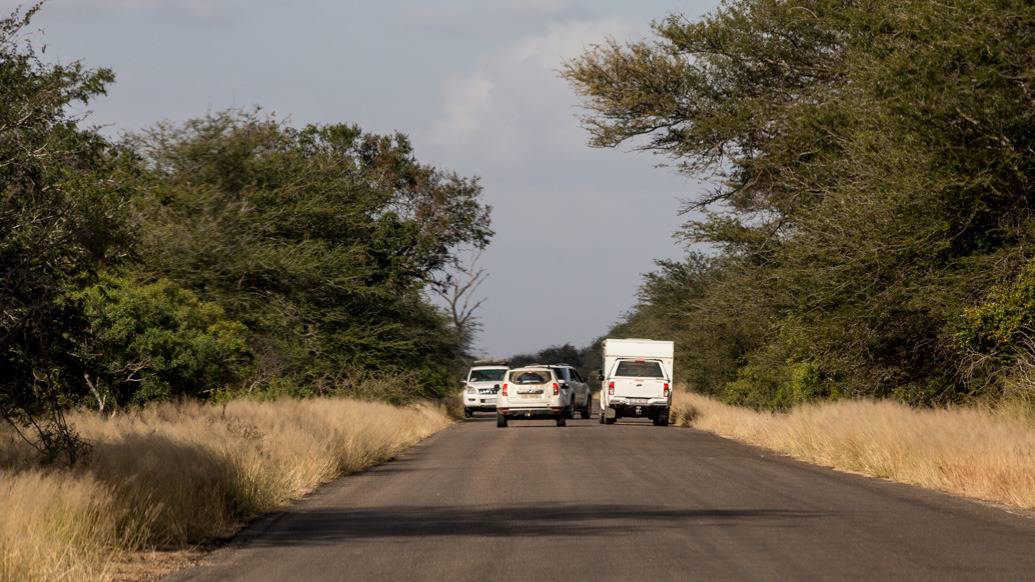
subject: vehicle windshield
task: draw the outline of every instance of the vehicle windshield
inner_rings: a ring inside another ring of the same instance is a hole
[[[470,370],[469,379],[470,382],[479,382],[500,381],[504,379],[507,369],[503,368],[498,369],[478,369]]]
[[[545,370],[518,370],[510,373],[510,382],[517,384],[540,384],[548,382],[552,379],[549,371]]]
[[[664,373],[659,362],[655,361],[622,360],[618,364],[615,374],[618,377],[660,378],[664,378]]]

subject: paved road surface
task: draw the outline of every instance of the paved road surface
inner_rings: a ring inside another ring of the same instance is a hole
[[[334,483],[291,509],[248,528],[229,548],[216,552],[207,564],[173,577],[179,581],[418,580],[830,580],[834,579],[999,580],[1035,579],[1035,519],[936,493],[806,465],[697,431],[633,422],[604,427],[595,420],[577,420],[560,429],[547,422],[515,422],[503,430],[487,417],[464,423],[436,435],[393,462]]]

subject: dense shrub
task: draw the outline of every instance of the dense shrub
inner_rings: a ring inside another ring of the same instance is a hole
[[[184,396],[203,397],[213,389],[237,383],[242,377],[251,358],[246,339],[246,329],[243,324],[226,318],[222,307],[215,303],[202,301],[192,292],[163,279],[151,284],[137,284],[125,278],[104,276],[98,283],[74,294],[75,298],[83,303],[90,326],[91,337],[84,347],[83,357],[95,375],[91,382],[99,405],[135,404]]]

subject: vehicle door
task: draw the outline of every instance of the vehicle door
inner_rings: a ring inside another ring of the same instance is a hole
[[[621,358],[615,362],[613,369],[608,372],[608,395],[637,399],[659,398],[666,396],[670,381],[665,375],[664,366],[660,360],[652,359],[643,359]]]
[[[589,386],[576,369],[572,368],[570,371],[571,382],[575,391],[576,405],[581,407],[586,405],[590,392]]]

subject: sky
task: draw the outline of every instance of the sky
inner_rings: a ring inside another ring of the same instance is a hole
[[[483,327],[477,343],[482,354],[503,356],[567,342],[582,346],[601,335],[633,305],[642,274],[652,270],[654,258],[680,258],[686,250],[671,234],[686,220],[678,214],[682,202],[707,186],[660,165],[667,160],[625,148],[589,149],[577,97],[557,72],[564,62],[604,39],[634,40],[650,36],[649,22],[676,11],[693,20],[715,8],[718,0],[443,0],[439,1],[245,0],[49,0],[33,23],[36,44],[46,44],[46,59],[55,62],[83,61],[89,67],[110,67],[118,77],[107,96],[90,104],[89,120],[113,136],[167,119],[176,122],[226,108],[259,106],[295,124],[348,122],[377,133],[400,131],[411,137],[419,160],[466,176],[480,176],[486,202],[493,207],[494,241],[479,259],[490,275],[478,291],[486,299],[478,313]],[[0,11],[10,12],[24,0],[0,0]],[[545,275],[530,284],[529,271]]]

